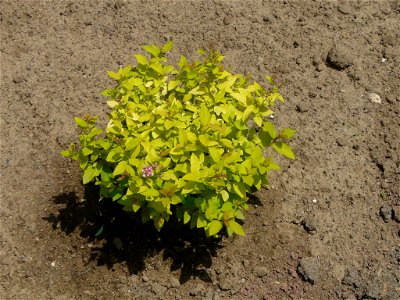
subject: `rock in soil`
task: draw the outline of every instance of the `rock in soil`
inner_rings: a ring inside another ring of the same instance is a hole
[[[387,223],[388,222],[392,219],[392,215],[393,211],[392,207],[386,203],[382,205],[380,209],[380,215],[384,221],[385,222]]]
[[[221,290],[226,291],[230,290],[232,288],[231,283],[231,281],[223,274],[222,274],[218,276],[218,284]]]
[[[348,269],[345,274],[345,275],[342,280],[342,284],[346,285],[354,289],[361,287],[362,283],[361,277],[357,271],[353,269]]]
[[[378,94],[374,93],[369,93],[368,95],[368,99],[371,101],[369,102],[381,104],[382,102],[381,98]]]
[[[254,275],[258,277],[262,277],[267,275],[268,273],[268,268],[260,266],[256,267],[255,267],[253,271]]]
[[[327,61],[327,65],[332,67],[338,70],[343,70],[352,65],[353,65],[353,58],[349,49],[346,47],[342,45],[337,45],[333,47],[332,47],[330,51],[328,53],[326,63]]]
[[[308,257],[301,259],[299,264],[297,268],[297,271],[305,281],[307,281],[313,284],[317,283],[319,279],[320,275],[320,263],[317,258],[311,257]]]
[[[392,209],[392,216],[393,220],[399,223],[400,223],[400,206],[394,206]]]
[[[309,218],[305,218],[301,223],[301,224],[305,230],[309,233],[316,233],[318,228],[318,224],[316,220]]]

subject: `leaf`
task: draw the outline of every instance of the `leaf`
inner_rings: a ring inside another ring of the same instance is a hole
[[[202,215],[198,215],[197,220],[197,226],[195,227],[200,228],[206,227],[208,223],[207,222]]]
[[[165,53],[171,50],[173,46],[173,41],[171,41],[173,40],[169,41],[163,45],[162,49],[161,47],[161,52],[164,53]]]
[[[246,194],[246,190],[244,185],[242,184],[244,183],[236,182],[232,184],[234,190],[239,197],[244,198],[245,198]]]
[[[145,49],[144,50],[149,53],[154,57],[158,57],[160,53],[160,49],[157,47],[153,45],[146,45],[142,47]]]
[[[244,216],[242,211],[241,210],[237,210],[235,213],[235,217],[238,219],[243,220],[245,219],[245,216]]]
[[[214,221],[211,221],[208,227],[208,232],[209,236],[211,236],[215,235],[222,229],[223,225],[221,221],[217,220],[212,220]]]
[[[89,125],[84,119],[77,117],[74,118],[76,124],[80,127],[80,128],[85,129],[89,127]]]
[[[209,123],[211,119],[211,116],[209,111],[206,105],[204,104],[202,104],[200,108],[200,120],[203,126],[206,127]]]
[[[121,161],[121,163],[120,161],[114,170],[113,175],[114,177],[123,173],[126,171],[127,161]]]
[[[183,223],[186,224],[190,221],[191,217],[192,216],[188,213],[189,212],[185,210],[183,214]]]
[[[257,116],[254,116],[254,121],[260,128],[263,124],[263,120],[262,117],[258,116],[260,115],[255,115]]]
[[[97,232],[96,231],[95,237],[99,237],[103,232],[104,228],[104,226],[103,224]]]
[[[246,121],[249,116],[255,109],[256,108],[252,105],[249,105],[245,110],[243,113],[242,118],[243,121]]]
[[[149,189],[141,193],[143,196],[150,197],[158,197],[159,195],[159,191],[155,189]]]
[[[233,230],[233,232],[239,235],[244,236],[245,236],[245,233],[242,226],[238,223],[235,221],[232,220],[228,222],[229,227]]]
[[[221,208],[222,213],[223,212],[232,210],[232,203],[230,202],[225,202]]]
[[[87,156],[93,153],[93,150],[90,149],[86,147],[83,147],[81,150],[82,154],[85,156]]]
[[[272,145],[273,149],[280,154],[293,160],[295,159],[295,156],[290,146],[285,143],[281,142],[277,142],[273,144]]]
[[[83,180],[83,184],[86,184],[90,182],[96,175],[97,171],[93,168],[90,166],[88,166],[85,170],[82,178]]]
[[[148,60],[145,56],[138,54],[134,55],[134,56],[139,64],[144,65],[148,65]]]
[[[192,152],[190,159],[190,167],[191,173],[194,173],[199,172],[199,171],[201,167],[201,163],[198,157],[193,153]]]
[[[68,149],[66,150],[64,150],[60,152],[61,155],[65,157],[71,157],[72,155],[71,151]]]
[[[277,133],[275,129],[273,124],[271,122],[267,121],[268,122],[264,122],[262,130],[265,132],[266,132],[270,135],[272,139],[275,139],[277,137]]]
[[[220,193],[222,197],[224,202],[228,201],[229,199],[229,193],[225,190],[221,190]]]
[[[220,148],[211,147],[209,148],[208,148],[210,155],[216,164],[217,163],[220,161],[221,157],[224,152],[224,150]]]
[[[181,82],[177,81],[174,81],[172,80],[168,82],[168,90],[172,90],[176,88],[179,84]]]
[[[161,64],[157,63],[156,65],[156,63],[152,63],[151,65],[150,63],[150,68],[157,72],[158,74],[162,75],[166,72],[165,71]]]
[[[120,77],[124,77],[128,76],[132,68],[132,65],[129,65],[125,67],[121,69],[120,68],[119,74],[122,76]]]
[[[120,75],[116,73],[111,71],[107,71],[108,76],[112,78],[113,79],[118,80],[120,79]]]
[[[296,133],[296,130],[289,128],[283,128],[280,134],[281,139],[282,138],[289,139],[293,137]]]

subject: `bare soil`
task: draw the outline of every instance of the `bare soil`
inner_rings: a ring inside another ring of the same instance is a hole
[[[0,299],[388,299],[400,299],[400,156],[399,145],[400,117],[400,2],[396,0],[312,1],[259,1],[147,1],[125,0],[62,1],[2,0],[0,4],[1,39],[1,114],[0,290]],[[292,144],[298,159],[292,163],[282,159],[283,170],[270,174],[270,188],[255,193],[244,226],[248,236],[208,241],[199,233],[173,223],[158,234],[150,225],[142,225],[135,216],[124,214],[119,207],[107,201],[98,202],[97,189],[81,186],[81,173],[77,164],[61,157],[58,153],[79,136],[72,117],[88,113],[99,116],[104,125],[107,109],[100,92],[112,84],[105,72],[133,62],[132,54],[140,52],[143,44],[161,44],[170,39],[175,41],[172,60],[182,53],[192,58],[197,48],[219,48],[235,72],[249,73],[260,82],[265,74],[273,75],[287,102],[277,107],[274,121],[279,126],[289,126],[299,131]],[[95,235],[101,226],[105,229],[97,239]]]

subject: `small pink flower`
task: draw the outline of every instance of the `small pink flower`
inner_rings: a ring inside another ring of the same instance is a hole
[[[146,177],[150,177],[154,175],[154,173],[153,166],[148,166],[144,167],[141,171],[142,173],[142,176],[146,178]]]

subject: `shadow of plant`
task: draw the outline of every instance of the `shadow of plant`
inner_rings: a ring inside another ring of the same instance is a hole
[[[221,239],[207,239],[202,230],[193,230],[179,222],[172,217],[164,226],[160,233],[155,229],[152,223],[142,224],[140,216],[123,211],[120,205],[107,199],[99,200],[98,188],[88,185],[85,189],[85,201],[80,201],[75,193],[64,193],[53,197],[52,201],[57,204],[64,204],[63,208],[59,209],[58,214],[51,214],[44,219],[51,223],[55,231],[59,228],[68,235],[77,232],[95,245],[91,249],[91,261],[97,261],[97,265],[105,265],[111,269],[116,263],[126,263],[130,274],[136,274],[145,269],[146,258],[153,257],[162,252],[164,261],[171,260],[171,271],[180,270],[180,284],[186,283],[193,275],[205,281],[212,281],[204,268],[210,268],[212,264],[212,258],[221,246]],[[101,234],[97,234],[102,227]]]

